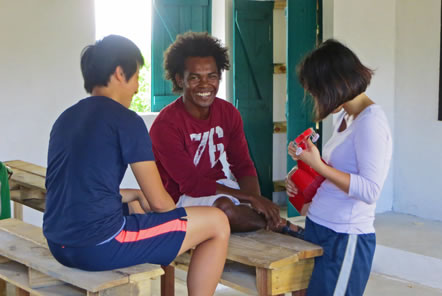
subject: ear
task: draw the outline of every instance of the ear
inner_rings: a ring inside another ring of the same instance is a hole
[[[115,69],[115,70],[114,74],[113,74],[118,81],[122,81],[126,82],[126,76],[121,66],[117,66]]]
[[[183,88],[183,79],[179,73],[176,73],[175,75],[175,79],[179,87]]]

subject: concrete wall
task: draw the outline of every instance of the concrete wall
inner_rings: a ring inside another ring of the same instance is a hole
[[[2,129],[0,136],[0,160],[8,160],[19,159],[46,166],[47,156],[47,148],[50,129],[57,116],[65,109],[86,95],[83,89],[80,68],[80,53],[83,47],[95,40],[94,27],[94,2],[89,0],[43,0],[39,1],[29,0],[12,1],[8,0],[0,0],[0,34],[1,38],[0,55],[0,82],[1,86],[0,105],[0,125]],[[26,221],[37,224],[41,223],[41,213],[25,208],[24,216]]]
[[[333,7],[333,37],[339,40],[351,48],[358,56],[364,64],[375,70],[375,75],[367,91],[368,96],[384,108],[390,123],[393,134],[396,140],[395,130],[395,61],[396,19],[396,11],[395,0],[375,0],[365,1],[343,0],[334,0]],[[398,157],[395,153],[389,175],[377,206],[377,212],[387,211],[392,209],[393,199],[394,195],[393,184],[395,169]],[[333,0],[324,0],[324,2],[329,2]],[[328,7],[331,3],[326,3]]]
[[[441,13],[441,0],[425,0],[421,1],[405,0],[396,0],[396,20],[397,29],[395,39],[396,70],[395,89],[396,98],[395,105],[395,147],[394,154],[396,166],[394,173],[395,195],[393,210],[431,219],[442,220],[442,121],[437,121],[439,85],[439,73]]]

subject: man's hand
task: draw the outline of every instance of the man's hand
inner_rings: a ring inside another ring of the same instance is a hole
[[[264,215],[267,221],[267,224],[270,229],[273,229],[279,225],[281,220],[280,215],[279,207],[275,204],[269,200],[264,197],[260,196],[254,196],[250,201],[252,208],[260,214]]]

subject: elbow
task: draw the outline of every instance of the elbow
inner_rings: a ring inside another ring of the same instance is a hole
[[[354,180],[355,182],[350,185],[349,194],[352,197],[359,200],[371,205],[376,203],[380,195],[381,185],[364,178],[359,177]]]
[[[378,184],[372,183],[369,187],[366,195],[362,200],[366,203],[370,205],[375,204],[377,201],[380,195],[380,187]]]
[[[151,206],[151,210],[158,213],[167,212],[172,210],[176,208],[175,204],[173,203],[160,203],[162,204],[152,205]]]

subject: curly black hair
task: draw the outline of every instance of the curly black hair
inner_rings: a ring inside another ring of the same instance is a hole
[[[218,72],[221,75],[222,70],[228,70],[230,66],[228,54],[228,49],[221,44],[220,40],[210,35],[206,32],[188,32],[177,36],[175,42],[170,45],[164,53],[164,60],[165,78],[172,81],[173,85],[173,90],[175,93],[179,93],[183,90],[181,86],[179,86],[175,78],[176,74],[179,74],[182,78],[184,75],[186,58],[191,57],[214,57],[217,66]]]

